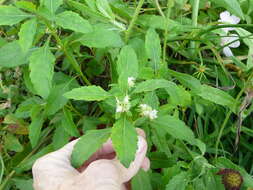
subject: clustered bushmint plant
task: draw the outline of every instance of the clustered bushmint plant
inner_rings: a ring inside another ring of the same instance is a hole
[[[109,139],[111,139],[118,159],[127,168],[134,159],[138,142],[137,127],[145,130],[148,146],[147,155],[152,165],[148,172],[140,171],[131,181],[132,190],[200,190],[249,189],[253,188],[253,168],[252,164],[253,152],[251,145],[253,130],[252,114],[253,110],[253,42],[252,38],[253,2],[240,0],[123,0],[0,0],[0,190],[32,190],[31,167],[36,160],[47,153],[57,150],[74,139],[80,138],[71,155],[71,164],[77,169]]]

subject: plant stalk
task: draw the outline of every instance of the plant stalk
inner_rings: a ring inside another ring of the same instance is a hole
[[[140,0],[138,4],[132,19],[127,30],[126,29],[125,38],[126,43],[128,42],[129,38],[134,26],[139,14],[142,7],[144,3],[144,0]]]
[[[199,8],[200,0],[194,0],[193,4],[192,17],[192,25],[193,27],[197,27],[198,25],[198,20]],[[191,41],[190,46],[192,48],[192,52],[195,52],[196,44],[194,41]]]

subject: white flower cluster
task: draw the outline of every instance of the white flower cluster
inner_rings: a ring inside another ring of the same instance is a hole
[[[128,87],[130,88],[134,87],[135,83],[135,80],[137,80],[133,77],[128,77]]]
[[[225,35],[228,35],[228,37],[222,37],[221,41],[221,45],[223,46],[227,45],[227,46],[223,48],[223,53],[228,57],[234,56],[233,55],[233,53],[230,48],[236,48],[240,46],[239,36],[236,34],[231,34],[230,32],[235,30],[235,28],[231,27],[227,28],[222,28],[223,32],[224,30]],[[225,23],[228,24],[237,24],[240,22],[240,18],[234,15],[232,15],[227,11],[220,13],[220,18],[219,22]]]
[[[117,102],[116,111],[118,113],[120,113],[129,111],[129,110],[131,106],[129,99],[130,101],[130,99],[128,95],[127,96],[126,95],[122,101],[120,101],[116,96],[116,104]]]
[[[145,104],[141,104],[140,107],[141,111],[141,115],[147,117],[152,120],[157,118],[157,115],[158,111],[154,109],[152,109],[149,105]]]

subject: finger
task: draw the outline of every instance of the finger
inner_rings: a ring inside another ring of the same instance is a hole
[[[75,139],[77,140],[72,141],[69,143],[65,145],[65,146],[58,150],[53,153],[60,154],[64,157],[68,158],[70,160],[71,155],[74,147],[76,143],[77,143],[79,139]]]
[[[138,134],[139,135],[143,137],[144,138],[146,138],[146,135],[144,130],[139,128],[136,128],[136,130]]]
[[[142,163],[141,167],[144,171],[148,171],[150,167],[150,160],[146,157],[145,157],[143,162]]]
[[[66,145],[62,148],[57,151],[53,152],[50,153],[38,159],[37,159],[32,168],[33,175],[34,181],[34,185],[35,189],[39,190],[42,189],[58,189],[58,186],[65,180],[73,177],[78,175],[80,173],[72,167],[70,162],[70,158],[74,145],[77,143],[78,139],[76,140],[71,142]]]
[[[142,136],[138,136],[138,148],[136,154],[135,160],[131,163],[129,168],[125,168],[117,159],[113,160],[117,166],[119,168],[121,177],[122,183],[124,183],[128,181],[135,175],[136,175],[142,165],[143,161],[144,161],[147,150],[147,145],[146,141]]]

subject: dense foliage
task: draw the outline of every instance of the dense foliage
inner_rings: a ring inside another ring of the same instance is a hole
[[[224,174],[223,179],[227,189],[231,189],[233,183],[240,185],[242,175],[243,183],[240,189],[253,189],[253,151],[252,140],[253,134],[252,105],[253,91],[253,41],[252,36],[253,28],[253,0],[62,0],[0,0],[0,128],[0,190],[9,190],[13,189],[28,190],[32,189],[31,167],[36,159],[63,146],[73,139],[81,137],[72,154],[72,165],[79,168],[107,139],[111,137],[118,158],[126,168],[134,158],[137,147],[137,134],[135,128],[142,128],[146,133],[149,147],[147,155],[151,162],[151,168],[148,172],[140,171],[131,182],[133,190],[185,190],[225,190],[220,173]],[[231,176],[235,176],[236,182],[231,181]]]

